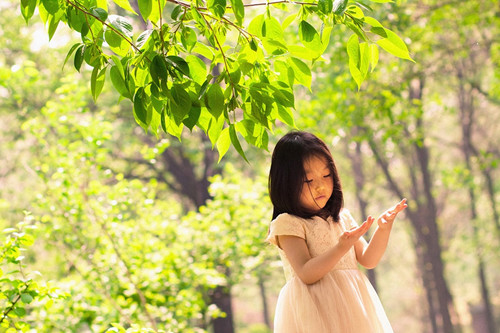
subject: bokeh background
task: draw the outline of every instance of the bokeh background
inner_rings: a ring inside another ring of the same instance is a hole
[[[109,84],[105,85],[97,103],[91,98],[88,69],[77,73],[69,63],[61,68],[69,48],[77,37],[62,29],[50,42],[41,20],[23,21],[17,1],[3,0],[0,4],[0,221],[2,250],[0,260],[0,332],[174,332],[257,333],[272,332],[274,306],[284,278],[277,251],[264,242],[272,211],[267,194],[267,174],[273,144],[291,128],[278,123],[270,137],[269,151],[244,146],[250,164],[245,162],[232,148],[219,164],[218,155],[203,133],[184,131],[181,141],[166,135],[154,136],[136,125],[130,103],[122,101]],[[500,329],[500,12],[499,1],[483,0],[457,1],[406,0],[374,7],[377,17],[404,38],[416,63],[381,54],[379,64],[359,90],[350,75],[345,44],[349,33],[341,28],[335,30],[323,60],[315,64],[311,91],[296,88],[295,121],[297,128],[314,132],[328,143],[338,167],[345,194],[345,205],[359,222],[369,214],[376,215],[406,196],[409,210],[397,220],[385,258],[375,270],[366,272],[379,293],[395,332],[414,333],[434,332],[497,333]],[[286,16],[286,11],[275,10],[273,14]]]

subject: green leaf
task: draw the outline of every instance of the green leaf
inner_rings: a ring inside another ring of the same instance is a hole
[[[332,5],[333,11],[336,15],[343,15],[345,10],[347,6],[348,0],[334,0]]]
[[[161,122],[161,114],[155,111],[156,110],[151,110],[150,115],[151,113],[151,119],[150,123],[151,131],[156,135],[154,136],[158,137],[159,131],[158,130],[160,126]],[[148,112],[150,111],[148,107]]]
[[[364,14],[362,10],[358,6],[352,5],[350,5],[345,12],[346,13],[348,13],[350,17],[360,20],[361,20],[364,18]]]
[[[378,64],[379,56],[379,50],[377,45],[375,44],[370,44],[370,53],[371,53],[370,57],[370,61],[371,71],[373,71],[377,65]]]
[[[229,127],[225,127],[222,131],[217,141],[216,146],[219,154],[218,163],[220,162],[223,157],[227,152],[231,144],[231,141],[229,133]]]
[[[263,37],[262,31],[263,29],[263,25],[265,17],[263,14],[262,14],[253,18],[248,27],[248,32],[251,34],[261,38]]]
[[[324,53],[329,44],[330,40],[331,32],[333,29],[333,27],[331,26],[326,26],[325,28],[324,26],[321,32],[321,45],[322,45],[321,49],[319,53],[322,54]]]
[[[150,16],[149,14],[149,19],[150,21],[153,25],[158,26],[158,22],[160,17],[160,13],[163,13],[166,2],[166,0],[152,0],[152,8]],[[182,127],[180,130],[182,131]]]
[[[114,0],[112,1],[120,7],[132,13],[137,15],[137,14],[134,10],[130,4],[128,0]]]
[[[371,2],[380,3],[386,3],[393,2],[393,0],[370,0]]]
[[[207,126],[207,130],[208,136],[212,144],[212,148],[214,148],[219,137],[223,129],[223,127],[225,123],[225,119],[224,117],[214,118],[213,116],[209,116],[209,121]],[[200,121],[202,117],[200,115]]]
[[[140,13],[144,21],[147,22],[151,14],[152,8],[152,0],[138,0],[138,5]]]
[[[169,134],[174,136],[178,139],[180,140],[181,139],[182,131],[184,127],[183,123],[178,124],[178,125],[171,119],[169,117],[166,111],[164,110],[161,116],[161,125],[164,131]]]
[[[183,11],[183,6],[179,5],[178,5],[176,6],[175,6],[171,13],[171,16],[172,20],[176,21],[179,20],[179,16]]]
[[[376,34],[384,38],[387,38],[387,34],[385,29],[379,21],[372,17],[366,16],[364,19],[365,23],[369,24],[371,27],[371,32]]]
[[[371,51],[368,44],[369,43],[364,42],[359,44],[360,50],[360,61],[359,68],[363,78],[363,80],[365,80],[367,75],[371,60],[370,61]]]
[[[197,41],[197,35],[195,31],[192,28],[188,27],[183,27],[181,31],[181,42],[188,52],[191,52],[194,46],[196,45]]]
[[[148,41],[153,31],[152,29],[149,29],[142,32],[137,39],[136,44],[137,47],[142,50],[144,46],[145,48],[146,46]]]
[[[122,96],[132,100],[133,98],[130,92],[129,91],[123,75],[121,73],[117,65],[111,67],[110,72],[110,77],[114,87]]]
[[[178,125],[183,121],[185,117],[189,112],[191,108],[191,100],[189,95],[182,86],[178,84],[174,84],[170,91],[172,96],[172,101],[175,103],[172,106],[172,112],[175,120]]]
[[[37,0],[21,0],[21,12],[22,14],[27,24],[29,20],[33,15],[37,4]]]
[[[312,80],[311,71],[307,64],[306,64],[301,60],[297,58],[293,57],[290,57],[287,62],[290,65],[294,72],[294,76],[295,80],[296,81],[300,84],[304,85],[306,87],[311,88],[311,82]]]
[[[275,89],[273,92],[273,96],[278,104],[282,105],[286,107],[294,107],[294,96],[292,92],[284,89]]]
[[[140,121],[141,125],[149,125],[148,123],[147,110],[145,106],[144,95],[144,88],[140,87],[137,91],[133,98],[134,106],[134,116]]]
[[[186,61],[182,58],[177,56],[167,56],[165,59],[167,63],[168,63],[176,69],[180,73],[186,75],[184,76],[190,77],[190,73],[189,66]]]
[[[393,55],[394,55],[400,58],[410,60],[414,62],[410,55],[406,45],[401,38],[389,29],[385,29],[387,34],[387,38],[380,39],[376,43],[386,51]]]
[[[204,83],[207,77],[207,68],[205,62],[203,62],[203,60],[198,57],[194,55],[188,55],[185,59],[189,67],[189,71],[194,82],[195,82],[201,85]]]
[[[77,71],[80,71],[80,69],[82,65],[84,59],[85,45],[81,45],[76,51],[74,58],[74,66]]]
[[[224,15],[226,8],[226,0],[208,0],[207,2],[207,6],[208,8],[214,15],[215,16],[220,19]]]
[[[249,119],[245,119],[235,124],[236,129],[245,139],[249,143],[259,148],[267,149],[268,143],[268,137],[267,132],[265,128],[259,124]]]
[[[91,13],[99,18],[99,20],[103,21],[104,22],[108,18],[108,14],[106,10],[102,8],[96,7],[95,7],[91,9]]]
[[[68,7],[66,16],[67,14],[68,25],[74,30],[81,33],[82,25],[87,24],[86,15],[79,10],[75,9],[72,7]]]
[[[62,68],[64,69],[64,67],[68,60],[72,54],[79,46],[83,46],[83,44],[79,43],[77,43],[73,45],[68,52],[64,61],[63,64]]]
[[[351,35],[347,43],[347,49],[349,60],[349,67],[351,75],[354,79],[358,86],[358,89],[360,89],[361,84],[363,81],[363,76],[360,70],[360,51],[359,40],[357,35]]]
[[[33,300],[33,298],[30,294],[24,293],[22,294],[21,295],[21,301],[26,304],[30,304]]]
[[[201,114],[201,107],[196,106],[192,105],[190,110],[188,114],[188,117],[183,120],[184,125],[190,129],[191,130],[192,130],[194,126],[195,126],[199,119]]]
[[[105,79],[105,75],[107,67],[102,68],[101,71],[98,67],[94,67],[91,77],[91,91],[94,101],[97,101],[97,99],[101,92],[104,85]]]
[[[26,314],[26,310],[22,307],[16,306],[13,311],[18,317],[24,317]]]
[[[293,114],[290,109],[280,105],[278,105],[278,119],[285,123],[293,128],[297,128],[296,127],[294,120]]]
[[[303,46],[299,45],[290,45],[287,47],[290,54],[295,57],[305,60],[311,60],[311,61],[317,58],[318,56],[316,52],[311,52],[311,50]]]
[[[224,109],[224,97],[222,89],[218,84],[212,84],[208,90],[205,96],[207,105],[210,113],[214,116],[215,119],[218,119],[222,113]]]
[[[320,12],[326,15],[332,12],[333,10],[333,0],[318,0],[318,8]]]
[[[59,12],[59,5],[58,0],[42,0],[41,2],[48,13],[54,15],[58,10]]]
[[[315,28],[306,21],[302,20],[299,24],[299,37],[304,46],[315,53],[319,56],[319,52],[322,48],[322,44],[318,33]]]
[[[247,163],[249,163],[243,150],[240,143],[237,135],[236,132],[234,124],[230,124],[229,129],[229,133],[232,145],[234,146],[237,151],[244,159]]]
[[[285,83],[290,87],[292,87],[294,83],[294,72],[292,68],[286,63],[282,61],[278,60],[277,59],[274,63],[275,72],[280,73],[279,76],[278,80]]]
[[[126,56],[131,47],[132,33],[132,26],[124,17],[116,15],[110,15],[109,18],[110,25],[114,28],[114,30],[106,26],[105,33],[105,39],[109,46],[112,51],[117,54],[123,57]]]
[[[162,55],[156,55],[153,59],[150,65],[150,74],[154,83],[160,88],[161,88],[161,83],[162,81],[166,81],[168,77],[167,64],[166,60],[165,59]]]
[[[262,25],[262,36],[270,39],[274,39],[279,41],[283,41],[284,39],[283,34],[283,30],[281,26],[281,25],[277,19],[271,16],[272,17],[265,18]]]
[[[241,26],[243,23],[245,12],[243,2],[242,0],[230,0],[231,5],[233,13],[234,13],[237,23]]]

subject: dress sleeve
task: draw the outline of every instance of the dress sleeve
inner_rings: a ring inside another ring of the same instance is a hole
[[[270,243],[280,248],[279,242],[277,236],[284,235],[296,236],[301,238],[306,239],[305,229],[302,220],[299,218],[289,214],[280,214],[276,219],[271,222],[269,234],[266,240]]]

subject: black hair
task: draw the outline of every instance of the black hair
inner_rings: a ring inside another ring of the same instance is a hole
[[[339,222],[339,213],[343,206],[343,195],[340,181],[337,170],[331,154],[325,143],[320,139],[311,133],[299,131],[292,131],[281,138],[276,145],[273,152],[268,183],[268,188],[271,201],[273,205],[273,220],[280,214],[287,213],[305,218],[309,218],[315,215],[322,215],[332,216],[333,220]],[[314,212],[306,210],[300,203],[300,196],[306,175],[304,168],[304,161],[313,156],[321,157],[325,159],[330,170],[333,181],[333,191],[331,196],[323,209],[319,212]]]

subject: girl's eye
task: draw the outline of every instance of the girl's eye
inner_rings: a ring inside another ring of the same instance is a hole
[[[324,178],[328,178],[331,177],[331,174],[327,174],[329,175],[325,175]]]
[[[310,183],[313,181],[311,180],[306,179],[304,182],[306,183]]]

